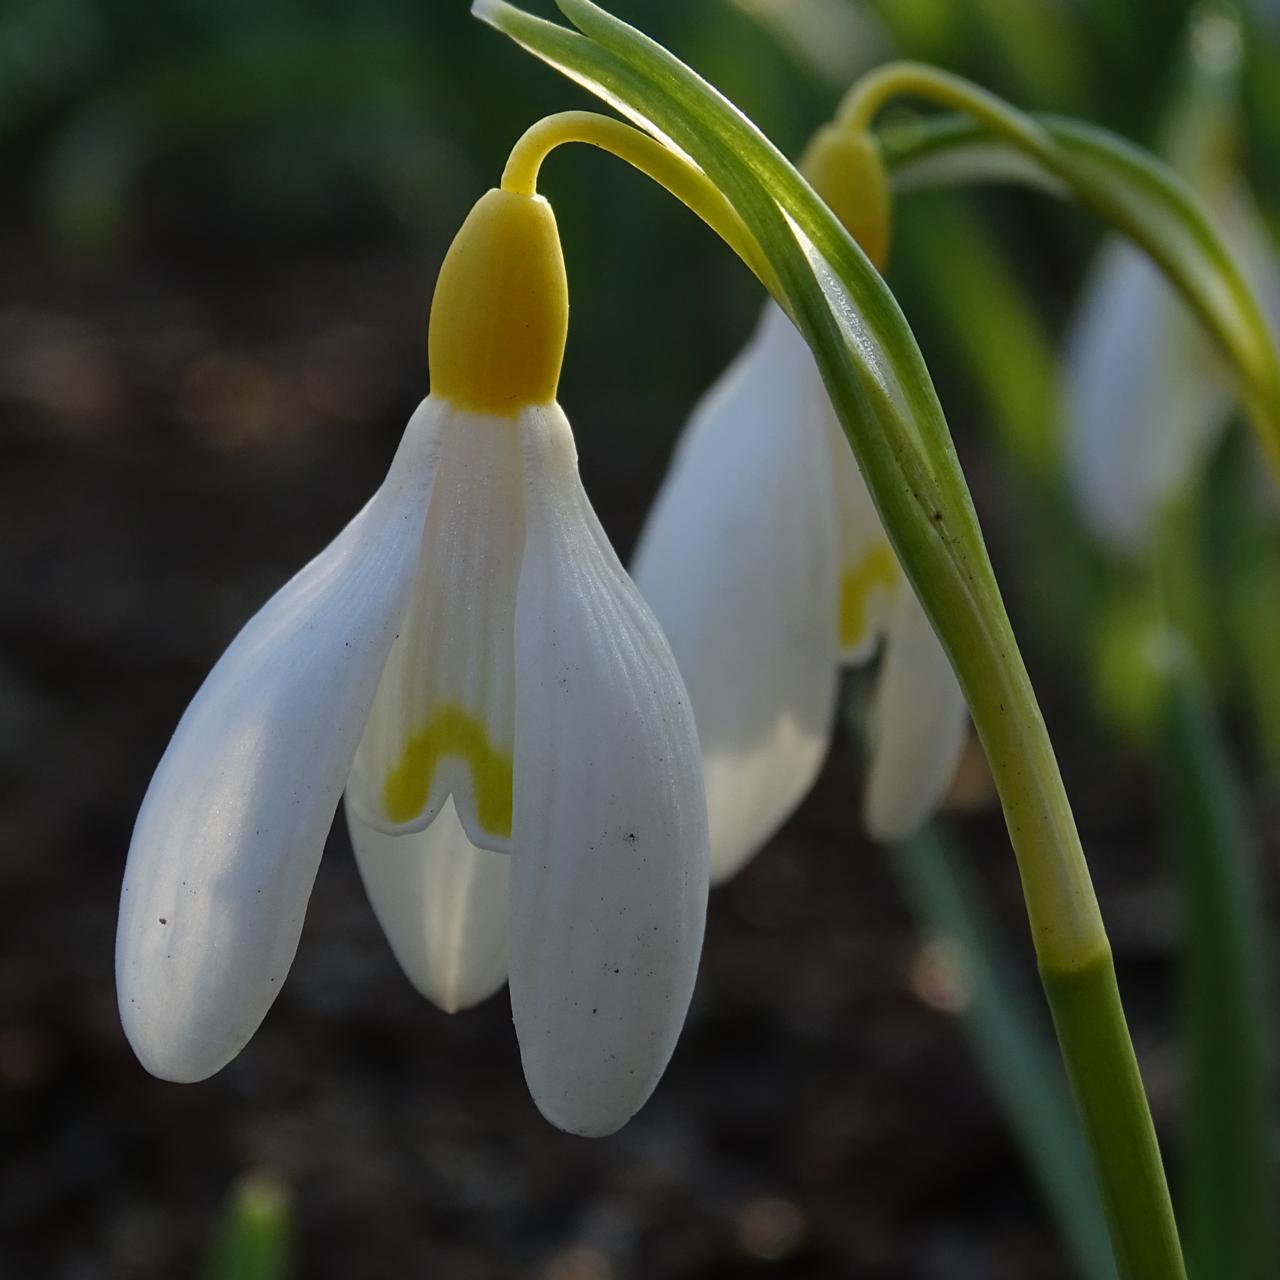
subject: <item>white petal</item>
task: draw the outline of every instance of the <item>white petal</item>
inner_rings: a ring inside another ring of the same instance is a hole
[[[347,802],[346,815],[359,870],[375,912],[400,965],[418,991],[448,1013],[480,1003],[505,985],[507,972],[508,887],[511,857],[475,847],[467,838],[450,798],[426,830],[393,837],[366,825]]]
[[[523,531],[522,456],[516,427],[511,420],[453,410],[443,424],[440,464],[424,535],[422,558],[410,605],[386,666],[352,773],[347,800],[364,822],[392,834],[421,830],[433,820],[449,795],[472,843],[501,852],[510,849],[514,726],[513,628]]]
[[[1088,524],[1098,536],[1126,554],[1140,553],[1150,540],[1163,507],[1181,492],[1221,426],[1231,400],[1208,340],[1159,272],[1137,249],[1117,241],[1107,246],[1087,285],[1066,340],[1064,440],[1070,478]]]
[[[529,1089],[543,1114],[562,1129],[586,1135],[601,1135],[619,1128],[647,1099],[670,1058],[692,994],[703,931],[708,883],[706,818],[696,732],[686,693],[661,631],[611,549],[582,490],[569,426],[555,405],[528,409],[522,416],[528,485],[526,547],[519,585],[516,631],[517,710],[514,845],[511,894],[510,981],[513,1012]]]
[[[266,1014],[292,961],[322,848],[379,676],[409,591],[435,465],[437,408],[428,400],[415,412],[386,480],[372,500],[331,545],[284,586],[242,630],[210,673],[178,725],[147,792],[134,832],[123,884],[116,957],[119,1000],[125,1032],[143,1064],[160,1078],[191,1082],[213,1073],[238,1053]]]
[[[732,875],[759,849],[809,790],[829,744],[837,683],[837,535],[825,414],[830,412],[806,346],[782,313],[771,304],[752,342],[696,410],[647,523],[635,561],[635,579],[666,633],[692,700],[701,743],[709,808],[713,880]]]
[[[894,844],[912,835],[940,803],[953,777],[964,743],[968,718],[965,700],[947,657],[912,589],[904,582],[888,636],[883,667],[879,673],[871,719],[871,754],[865,804],[865,825],[874,839]]]

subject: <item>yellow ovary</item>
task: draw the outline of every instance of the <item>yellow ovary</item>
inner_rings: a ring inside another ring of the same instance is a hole
[[[845,131],[827,124],[817,131],[799,162],[801,172],[861,247],[877,270],[883,270],[888,255],[891,224],[891,199],[888,181],[878,145],[870,135]]]
[[[446,756],[464,760],[470,771],[474,793],[476,819],[485,830],[498,837],[509,838],[512,828],[513,761],[511,755],[493,748],[484,725],[461,707],[450,705],[438,708],[424,727],[408,740],[398,764],[390,772],[382,793],[388,818],[397,824],[410,821],[421,813],[427,802],[436,767]]]
[[[878,588],[887,592],[896,585],[898,574],[898,566],[892,549],[886,543],[876,543],[855,566],[844,571],[841,579],[838,630],[839,642],[842,648],[857,647],[865,637],[869,621],[869,609],[872,593]]]
[[[432,302],[428,339],[431,392],[461,409],[513,418],[527,405],[554,401],[565,346],[568,317],[567,281],[554,215],[546,199],[494,189],[481,198],[463,223],[441,266]]]

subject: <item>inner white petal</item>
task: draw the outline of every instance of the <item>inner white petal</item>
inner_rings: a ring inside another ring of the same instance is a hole
[[[438,817],[426,830],[392,837],[365,825],[347,804],[348,825],[360,874],[375,912],[402,969],[418,991],[448,1013],[474,1006],[504,986],[507,974],[507,927],[510,857],[472,846],[458,821],[452,800],[446,800]]]
[[[968,708],[948,658],[914,592],[905,582],[896,602],[870,718],[870,761],[866,784],[865,825],[873,839],[895,844],[911,836],[941,803],[955,773],[967,734]]]
[[[422,830],[433,821],[450,795],[469,839],[479,847],[507,853],[510,848],[514,738],[513,640],[516,587],[523,548],[524,507],[522,461],[517,425],[511,420],[455,410],[442,427],[441,459],[423,537],[421,561],[410,604],[388,659],[352,772],[347,795],[355,812],[366,824],[390,834]]]

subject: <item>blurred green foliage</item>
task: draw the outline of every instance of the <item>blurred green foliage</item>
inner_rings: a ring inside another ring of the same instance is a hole
[[[274,1],[10,0],[0,15],[0,133],[9,209],[30,211],[67,255],[117,261],[135,236],[183,237],[271,245],[324,234],[358,238],[398,226],[436,251],[480,191],[495,181],[509,144],[538,114],[584,101],[471,20],[465,0]],[[1063,0],[1032,6],[1012,0],[721,0],[631,0],[620,12],[672,46],[713,80],[785,148],[795,153],[857,71],[890,55],[920,56],[972,76],[1028,108],[1069,110],[1147,142],[1153,137],[1190,6],[1182,0],[1149,0],[1119,7],[1101,0]],[[577,155],[552,163],[545,180],[564,227],[576,306],[588,321],[574,327],[575,355],[608,386],[623,369],[642,397],[650,387],[681,388],[736,346],[754,314],[754,285],[671,200],[603,157]],[[1090,236],[1076,221],[1017,202],[996,212],[988,254],[1036,290],[1029,301],[1003,289],[1003,308],[1044,314],[1050,337],[1082,267]],[[929,351],[942,384],[974,380],[970,325],[961,323]],[[945,292],[954,315],[974,289],[972,266],[958,259],[951,270],[931,271],[923,293]],[[1275,40],[1253,43],[1252,96],[1274,95]],[[179,185],[192,216],[158,222],[147,194],[160,184]],[[991,391],[1002,424],[1027,410],[1007,381]],[[910,312],[930,332],[928,299],[913,282],[904,289]],[[1010,224],[1053,228],[1032,244]],[[638,333],[675,334],[675,341],[636,342]]]
[[[1273,1063],[1270,1044],[1269,952],[1256,855],[1248,829],[1247,809],[1203,686],[1185,663],[1174,663],[1166,683],[1160,718],[1170,852],[1185,889],[1182,899],[1186,1098],[1183,1123],[1186,1165],[1183,1224],[1191,1274],[1256,1277],[1275,1275],[1280,1263],[1280,1238],[1273,1215],[1277,1183]]]
[[[291,1206],[287,1189],[273,1176],[263,1171],[246,1175],[232,1190],[204,1273],[204,1280],[285,1280],[293,1274]]]
[[[278,247],[310,235],[357,239],[398,227],[435,254],[480,191],[495,181],[510,143],[539,114],[586,101],[475,23],[464,0],[227,0],[11,0],[0,13],[0,152],[6,169],[7,216],[35,215],[62,252],[79,261],[118,263],[136,237],[178,238],[195,254],[215,243]],[[1100,0],[982,0],[971,5],[938,0],[631,0],[619,9],[710,77],[787,150],[796,153],[857,71],[889,56],[919,56],[974,77],[1027,108],[1072,111],[1149,144],[1161,119],[1191,3],[1151,0],[1119,6]],[[621,382],[643,400],[663,389],[684,394],[740,342],[755,313],[755,285],[671,200],[605,157],[578,154],[552,161],[544,181],[563,225],[577,313],[570,359],[605,386]],[[1027,197],[998,197],[959,230],[955,205],[939,204],[935,217],[968,248],[894,277],[944,393],[975,389],[1003,437],[1045,441],[1044,361],[1095,236],[1081,221]],[[1250,39],[1250,101],[1276,107],[1277,27]],[[999,316],[980,328],[966,322],[982,274],[998,281]],[[925,214],[912,248],[944,243]],[[183,217],[171,217],[173,203],[148,199],[157,188],[176,188]],[[1009,360],[1003,341],[1013,336],[1027,362]],[[1259,184],[1275,190],[1280,173],[1257,173]],[[670,440],[679,422],[661,421],[654,428]],[[1261,141],[1274,141],[1278,109]]]
[[[157,243],[192,257],[284,253],[307,238],[353,246],[399,235],[435,259],[478,194],[496,182],[511,142],[541,114],[590,101],[472,19],[465,0],[8,0],[0,9],[0,162],[4,171],[2,223],[33,224],[70,270],[126,271],[140,247]],[[968,461],[980,455],[987,475],[977,499],[1000,492],[1014,605],[1027,624],[1031,665],[1062,666],[1078,687],[1090,689],[1110,723],[1138,743],[1154,721],[1142,640],[1161,613],[1189,637],[1216,691],[1250,722],[1269,761],[1280,762],[1280,677],[1272,639],[1280,625],[1280,561],[1273,499],[1262,498],[1252,442],[1233,430],[1166,533],[1158,585],[1107,559],[1084,533],[1064,485],[1058,427],[1058,355],[1062,329],[1101,233],[1085,216],[1031,192],[1005,191],[904,197],[899,203],[890,280],[919,339]],[[1070,112],[1155,148],[1184,87],[1189,0],[688,0],[622,0],[614,7],[707,76],[793,155],[859,72],[887,57],[917,57],[969,76],[1027,109]],[[583,149],[553,156],[542,179],[562,227],[574,306],[565,396],[628,397],[663,448],[675,438],[685,409],[754,323],[759,289],[720,244],[667,196],[609,158]],[[1280,225],[1280,5],[1259,0],[1246,7],[1239,161],[1273,233]],[[287,1208],[278,1187],[249,1181],[236,1196],[209,1276],[284,1276],[288,1262]],[[1220,765],[1181,759],[1184,791]]]

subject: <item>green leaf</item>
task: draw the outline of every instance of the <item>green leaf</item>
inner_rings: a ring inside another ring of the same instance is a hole
[[[1257,857],[1248,835],[1243,803],[1203,688],[1183,662],[1175,664],[1165,688],[1161,738],[1169,816],[1168,838],[1179,875],[1179,907],[1185,942],[1183,973],[1187,1088],[1184,1112],[1188,1256],[1194,1275],[1260,1280],[1280,1274],[1280,1239],[1276,1230],[1277,1170],[1272,1138],[1276,1130],[1275,1073],[1269,1030],[1273,1023]]]
[[[205,1280],[286,1280],[292,1272],[289,1197],[282,1184],[266,1174],[251,1174],[242,1179],[233,1192],[209,1262],[204,1272]]]
[[[934,122],[886,128],[880,133],[886,161],[897,180],[909,185],[933,181],[1028,180],[1079,200],[1112,228],[1128,237],[1151,257],[1181,293],[1223,349],[1240,378],[1242,398],[1274,468],[1280,475],[1280,367],[1274,342],[1256,298],[1213,221],[1199,199],[1167,165],[1107,131],[1075,121],[1047,116],[1028,116],[1000,103],[979,121],[948,118]]]

